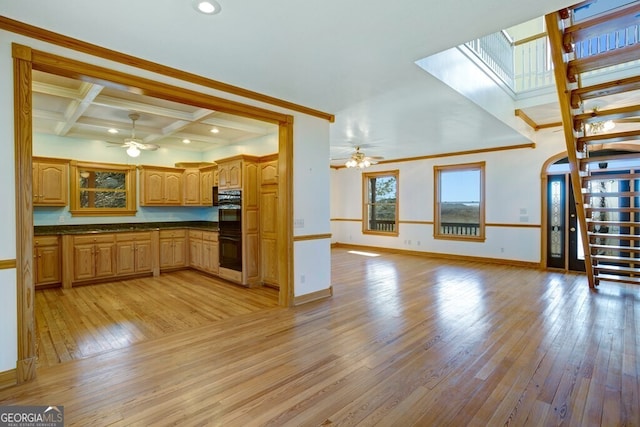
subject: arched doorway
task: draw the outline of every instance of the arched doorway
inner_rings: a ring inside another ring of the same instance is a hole
[[[585,271],[582,234],[577,221],[576,206],[569,174],[570,170],[566,155],[561,153],[547,160],[542,169],[543,218],[542,237],[542,267],[549,269],[561,269],[567,271]],[[630,193],[639,189],[631,188],[633,181],[607,179],[608,174],[629,173],[640,166],[636,160],[610,160],[611,156],[629,153],[630,150],[604,148],[590,153],[590,158],[602,157],[602,161],[598,165],[598,171],[592,171],[592,176],[601,176],[603,179],[591,180],[591,192],[602,192],[603,197],[590,197],[591,207],[599,207],[592,212],[587,208],[587,218],[617,222],[630,220],[631,210],[620,212],[616,208],[636,207],[640,204],[636,197],[629,197]],[[615,236],[619,233],[628,231],[606,225],[594,225],[597,238],[592,235],[592,250],[602,247],[602,251],[597,254],[601,256],[618,256],[618,253],[609,253],[612,246],[622,245]],[[615,216],[603,219],[602,215]],[[618,248],[619,252],[624,248]]]

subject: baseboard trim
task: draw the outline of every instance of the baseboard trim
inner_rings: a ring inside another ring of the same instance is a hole
[[[374,251],[388,253],[401,254],[448,260],[457,261],[463,261],[487,263],[513,266],[536,269],[540,269],[540,262],[532,262],[513,260],[494,258],[449,254],[421,251],[417,251],[401,249],[349,244],[336,242],[331,245],[332,248],[341,248],[368,251]]]
[[[17,373],[16,369],[12,369],[4,372],[0,372],[0,389],[11,387],[17,384]]]
[[[307,294],[299,296],[294,298],[294,306],[300,305],[332,297],[333,293],[333,288],[331,285],[329,288]]]

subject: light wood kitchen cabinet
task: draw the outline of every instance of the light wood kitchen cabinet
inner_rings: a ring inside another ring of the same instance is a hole
[[[33,241],[34,247],[34,284],[36,288],[56,284],[60,284],[62,279],[61,274],[61,265],[60,240],[58,236],[35,236]]]
[[[202,196],[200,188],[201,186],[201,173],[199,169],[191,168],[185,170],[183,177],[184,188],[183,195],[184,193],[183,202],[184,205],[197,206],[201,205],[201,198]]]
[[[278,264],[278,219],[277,215],[278,201],[278,154],[261,158],[260,164],[260,270],[263,284],[274,287],[279,287]]]
[[[242,189],[242,183],[243,161],[242,159],[234,159],[230,160],[226,160],[218,162],[218,186],[219,190],[234,189]]]
[[[279,283],[278,270],[278,252],[277,229],[277,214],[278,190],[276,185],[262,186],[261,192],[260,213],[260,249],[262,282],[265,284],[278,287]]]
[[[78,281],[89,280],[114,276],[116,275],[116,262],[115,235],[110,234],[101,234],[74,236],[73,241],[73,280]]]
[[[203,242],[202,231],[194,230],[189,230],[188,234],[189,236],[189,266],[196,269],[202,269],[203,257]]]
[[[187,237],[186,230],[182,229],[178,229],[176,230],[160,230],[159,238],[160,258],[159,265],[161,270],[164,269],[172,269],[183,268],[187,266]]]
[[[33,206],[65,206],[68,204],[69,182],[69,160],[59,159],[34,157],[32,162],[33,174]]]
[[[183,202],[183,175],[185,170],[181,168],[169,168],[142,166],[140,174],[140,185],[141,193],[140,206],[180,206]]]
[[[203,206],[212,206],[213,200],[213,188],[216,184],[214,182],[214,172],[216,168],[212,166],[213,167],[201,168],[200,171],[200,204]]]
[[[214,274],[218,274],[219,270],[219,253],[218,232],[210,232],[204,231],[203,235],[202,268],[203,271]]]
[[[189,230],[189,264],[192,268],[209,273],[218,274],[219,259],[218,244],[218,233],[214,232],[195,230]]]
[[[117,275],[127,275],[152,272],[153,262],[153,257],[151,232],[132,232],[130,233],[117,233],[116,235],[117,270],[116,268]]]
[[[260,167],[260,185],[265,185],[278,184],[278,159],[262,162],[261,160]]]

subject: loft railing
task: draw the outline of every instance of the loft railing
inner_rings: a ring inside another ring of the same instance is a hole
[[[544,32],[513,43],[504,30],[500,32],[476,39],[464,44],[493,71],[513,92],[517,93],[554,86],[554,79],[548,39]],[[595,36],[576,45],[575,50],[577,58],[593,56],[640,42],[640,24],[635,24],[628,27]],[[617,67],[598,70],[591,73],[604,73],[640,64],[640,59],[631,63],[617,65]]]
[[[541,33],[515,42],[513,48],[515,76],[513,89],[516,93],[548,87],[554,85],[554,78],[551,58],[549,51],[549,45],[548,38],[545,33]]]
[[[506,83],[508,87],[513,88],[514,67],[512,42],[505,30],[497,33],[492,34],[464,43],[473,52],[501,79]]]

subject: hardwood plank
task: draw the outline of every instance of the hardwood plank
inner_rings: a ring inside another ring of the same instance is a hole
[[[57,402],[65,406],[66,425],[219,425],[223,426],[392,425],[633,425],[640,417],[640,339],[640,288],[626,284],[602,283],[597,291],[590,290],[585,275],[461,261],[447,261],[387,252],[376,258],[360,257],[340,248],[332,249],[332,298],[290,308],[277,307],[277,291],[264,288],[246,289],[187,271],[84,287],[35,293],[40,352],[54,351],[52,363],[41,357],[37,381],[0,390],[0,405]],[[58,364],[58,357],[85,347],[122,346]],[[69,314],[79,317],[64,322]]]

